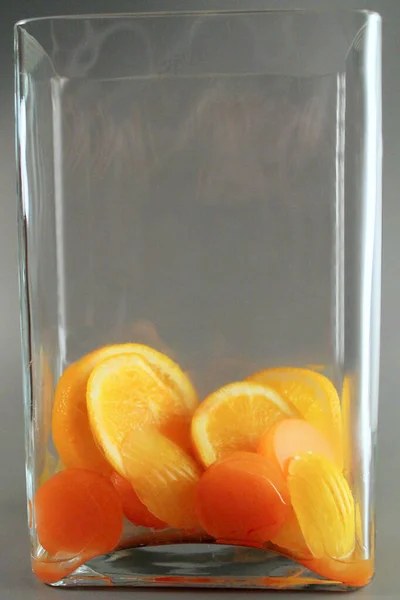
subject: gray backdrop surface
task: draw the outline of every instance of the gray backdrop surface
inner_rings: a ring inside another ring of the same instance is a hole
[[[15,170],[13,132],[13,25],[15,21],[28,17],[62,14],[79,14],[95,12],[123,12],[160,6],[174,8],[174,0],[155,3],[150,0],[16,0],[12,3],[5,0],[0,3],[0,268],[2,281],[0,297],[0,513],[0,599],[26,598],[38,600],[62,597],[63,591],[48,588],[36,582],[30,572],[25,502],[23,423],[17,271]],[[400,437],[397,426],[400,421],[399,384],[399,347],[397,329],[399,325],[400,281],[398,274],[400,207],[399,199],[400,177],[399,159],[400,151],[400,0],[307,0],[253,0],[253,4],[269,8],[310,8],[330,6],[374,9],[381,13],[383,20],[383,68],[384,200],[383,219],[382,332],[378,473],[377,487],[378,491],[377,576],[371,585],[357,594],[361,598],[400,598],[400,582],[397,553],[400,541],[400,470],[397,465],[400,455]],[[202,598],[205,591],[137,590],[122,592],[105,592],[107,598],[121,598],[121,593],[132,593],[145,598]],[[88,599],[101,592],[79,591],[73,594],[74,599]],[[223,598],[225,593],[208,591],[207,598]],[[243,598],[254,594],[234,592],[228,595]],[[213,3],[199,0],[194,6],[209,6]],[[238,6],[246,5],[246,0],[237,1]],[[281,598],[292,596],[284,593]]]

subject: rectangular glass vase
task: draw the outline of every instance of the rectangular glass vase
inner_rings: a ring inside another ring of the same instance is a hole
[[[132,585],[237,587],[280,589],[353,589],[368,584],[374,572],[374,462],[377,422],[380,310],[381,198],[381,127],[380,16],[366,11],[319,12],[305,11],[209,11],[65,17],[25,20],[16,25],[16,128],[18,171],[18,210],[28,512],[33,571],[41,581],[59,586]]]

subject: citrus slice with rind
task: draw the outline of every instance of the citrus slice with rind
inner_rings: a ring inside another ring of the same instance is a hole
[[[180,528],[193,528],[198,527],[198,520],[195,513],[195,492],[201,473],[201,469],[190,455],[185,452],[182,448],[164,436],[155,428],[146,428],[141,430],[134,430],[127,435],[121,446],[122,459],[125,473],[127,478],[131,483],[137,495],[150,512],[162,521],[173,527]]]
[[[68,468],[85,468],[109,475],[112,473],[112,469],[93,437],[90,427],[87,410],[86,397],[87,382],[93,369],[100,363],[108,358],[123,354],[132,353],[143,357],[156,376],[176,394],[180,397],[183,403],[194,409],[197,404],[197,399],[195,391],[189,379],[176,363],[165,355],[150,347],[141,344],[127,343],[102,347],[84,356],[66,369],[59,380],[55,394],[52,418],[52,430],[53,440],[63,465]]]
[[[128,353],[132,352],[144,358],[151,367],[154,372],[161,380],[188,408],[193,410],[197,407],[198,403],[197,395],[190,379],[177,363],[166,355],[148,346],[137,344],[129,344],[130,349]]]
[[[323,375],[312,370],[299,368],[287,368],[281,367],[264,370],[249,377],[248,381],[254,382],[271,387],[285,400],[293,405],[300,415],[322,433],[330,443],[335,453],[337,463],[341,468],[343,464],[343,449],[341,409],[339,397],[335,388],[331,381]]]
[[[187,447],[190,443],[190,422],[194,408],[192,400],[186,401],[186,397],[168,385],[166,379],[162,379],[144,357],[134,353],[115,356],[104,360],[93,369],[87,384],[87,406],[91,429],[97,442],[110,463],[121,475],[125,475],[121,454],[121,445],[126,436],[132,431],[151,425],[157,426],[163,431],[168,430],[170,438],[178,437],[175,441]],[[182,438],[186,425],[186,443]],[[177,423],[176,430],[173,426]]]
[[[209,466],[218,459],[222,458],[236,451],[256,451],[261,437],[274,423],[283,418],[293,416],[293,411],[289,403],[284,400],[274,389],[252,382],[238,382],[224,386],[206,398],[198,407],[192,418],[192,439],[197,455],[205,466]]]
[[[341,560],[350,556],[355,548],[355,503],[349,486],[345,478],[336,464],[323,456],[314,454],[303,454],[290,462],[287,480],[291,502],[295,512],[306,543],[314,558],[328,557],[334,559]]]

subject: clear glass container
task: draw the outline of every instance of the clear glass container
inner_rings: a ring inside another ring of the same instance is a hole
[[[133,585],[244,587],[280,589],[353,589],[369,583],[374,569],[374,459],[377,423],[380,303],[381,199],[381,126],[380,17],[373,12],[214,11],[66,17],[28,20],[16,24],[16,94],[21,304],[29,527],[33,570],[42,581],[60,586]]]

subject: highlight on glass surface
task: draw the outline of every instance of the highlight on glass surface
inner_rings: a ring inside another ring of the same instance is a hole
[[[58,586],[168,585],[322,590],[348,590],[367,585],[374,572],[374,467],[378,396],[381,218],[381,129],[380,16],[368,11],[319,12],[250,10],[78,16],[26,20],[15,25],[16,120],[22,347],[23,351],[28,514],[33,572],[41,581]]]

